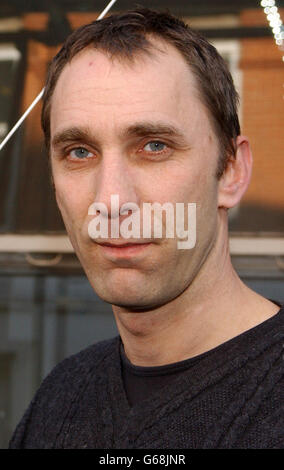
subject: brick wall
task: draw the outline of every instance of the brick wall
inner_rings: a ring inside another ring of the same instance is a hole
[[[283,54],[276,45],[273,38],[263,38],[245,39],[241,41],[242,57],[240,66],[243,73],[242,108],[242,117],[243,131],[250,139],[254,157],[254,169],[251,183],[242,203],[258,204],[276,209],[284,209],[284,63],[281,58]],[[260,9],[244,11],[241,16],[242,25],[267,25],[265,13]],[[284,10],[280,11],[282,22],[284,18]]]

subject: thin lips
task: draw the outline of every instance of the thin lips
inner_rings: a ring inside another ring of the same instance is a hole
[[[122,247],[133,246],[143,244],[148,244],[153,242],[148,242],[142,241],[140,242],[136,242],[118,243],[101,242],[97,242],[98,244],[103,246],[118,247]]]

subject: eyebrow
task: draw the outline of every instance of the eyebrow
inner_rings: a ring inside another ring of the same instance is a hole
[[[71,127],[58,132],[54,136],[52,140],[51,146],[55,148],[61,145],[66,144],[70,142],[89,142],[94,140],[94,138],[91,133],[90,129],[86,128],[76,127]]]
[[[188,145],[182,132],[176,127],[171,124],[158,122],[139,122],[131,125],[121,133],[121,138],[155,136],[166,136],[166,137],[178,139],[181,145]],[[71,142],[82,142],[94,145],[94,144],[98,145],[98,142],[90,128],[86,127],[70,127],[55,134],[52,140],[52,147],[55,148]]]
[[[178,138],[183,140],[185,139],[183,133],[179,129],[172,125],[167,123],[150,122],[141,123],[133,124],[127,128],[125,132],[126,136],[135,137],[143,137],[149,135],[153,136],[157,135],[161,135],[165,136]]]

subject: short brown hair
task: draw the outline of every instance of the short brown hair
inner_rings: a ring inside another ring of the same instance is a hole
[[[235,139],[240,133],[240,127],[237,113],[238,97],[232,78],[225,61],[211,44],[197,32],[193,30],[181,20],[167,13],[144,9],[138,9],[119,14],[115,14],[103,19],[83,26],[74,31],[67,39],[60,50],[50,64],[43,98],[42,123],[46,144],[49,150],[50,142],[50,115],[51,99],[58,79],[65,65],[78,53],[85,48],[90,46],[106,52],[112,57],[123,59],[132,59],[140,52],[148,52],[151,47],[149,36],[155,36],[164,40],[174,46],[183,56],[197,80],[201,99],[208,110],[220,147],[220,155],[217,173],[217,178],[221,176],[227,164],[228,158],[235,155]]]

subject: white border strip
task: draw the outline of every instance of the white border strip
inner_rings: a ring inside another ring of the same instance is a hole
[[[66,235],[18,235],[4,234],[0,236],[0,253],[33,253],[37,252],[48,253],[73,253],[74,250],[69,239]],[[284,255],[284,238],[276,237],[267,238],[257,237],[253,237],[249,238],[245,237],[230,237],[230,253],[233,255],[270,255],[275,256]]]
[[[6,252],[15,253],[19,252],[30,253],[38,252],[47,253],[70,253],[74,252],[73,248],[69,239],[66,235],[12,235],[8,234],[6,235],[0,235],[0,253]]]
[[[269,238],[265,237],[253,237],[249,238],[241,237],[230,237],[230,253],[233,255],[270,255],[275,256],[284,255],[284,238],[279,238],[273,237]]]

